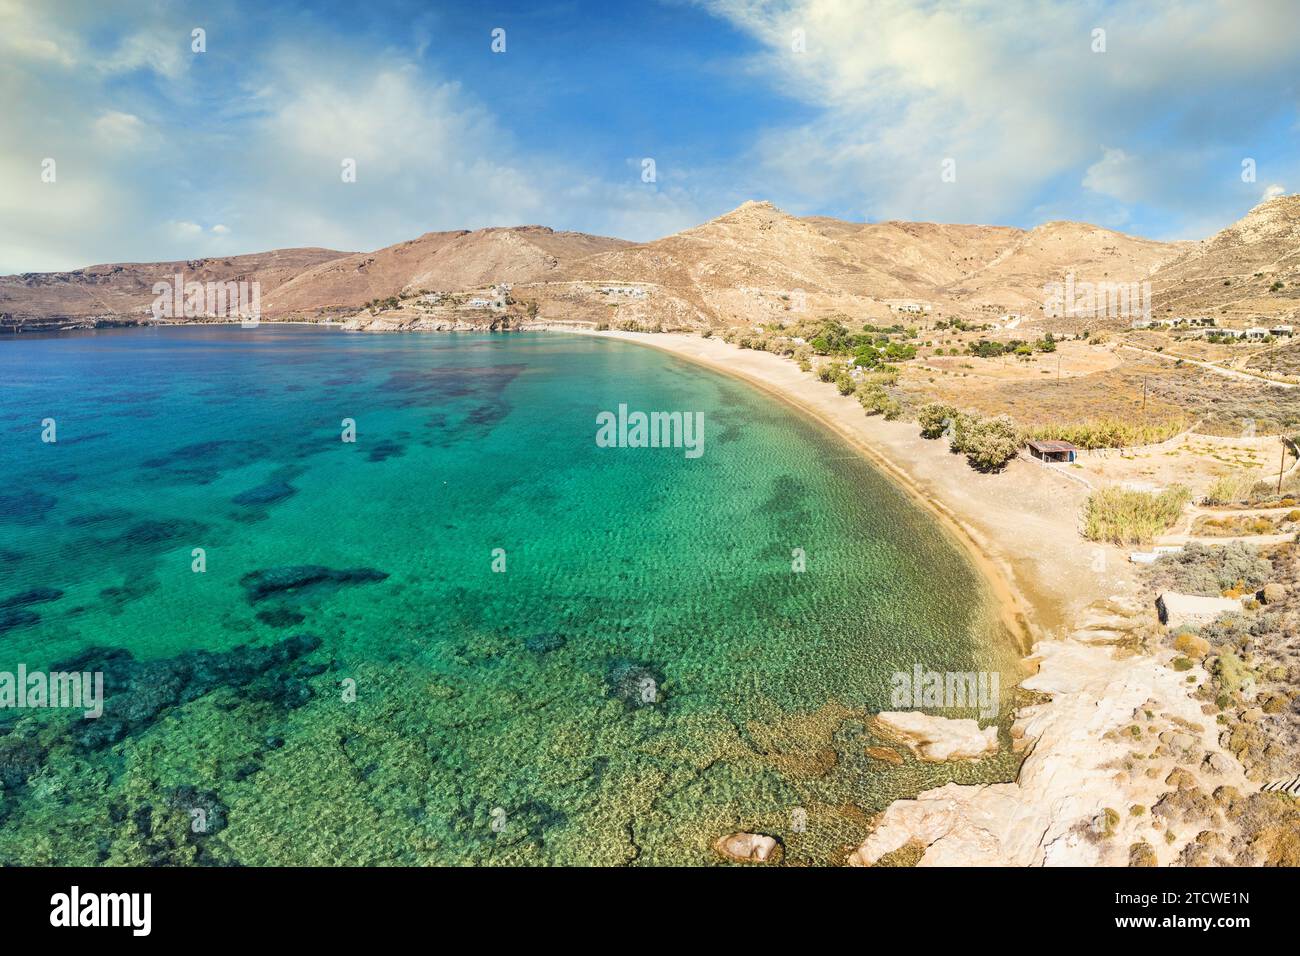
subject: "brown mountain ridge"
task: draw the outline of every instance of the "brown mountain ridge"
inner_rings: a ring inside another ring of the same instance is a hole
[[[635,323],[674,327],[706,327],[778,321],[791,310],[873,321],[910,308],[965,318],[1011,314],[1041,319],[1046,286],[1073,274],[1077,281],[1152,282],[1158,310],[1208,309],[1294,313],[1290,291],[1300,279],[1300,196],[1284,196],[1262,203],[1233,225],[1202,243],[1161,243],[1078,222],[1049,222],[1029,230],[1010,227],[896,221],[865,223],[789,215],[767,202],[751,201],[707,223],[651,242],[637,243],[534,225],[434,232],[365,254],[303,248],[184,262],[103,265],[67,272],[0,277],[0,324],[11,329],[58,328],[151,320],[152,285],[182,271],[190,281],[260,281],[263,318],[343,321],[351,328],[519,327],[527,323]]]

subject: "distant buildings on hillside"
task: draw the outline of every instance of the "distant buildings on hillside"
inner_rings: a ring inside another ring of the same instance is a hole
[[[918,314],[931,312],[933,307],[931,303],[911,300],[884,300],[886,305],[892,310],[897,312]]]
[[[1142,319],[1133,321],[1130,326],[1134,329],[1149,329],[1156,328],[1189,330],[1196,335],[1214,335],[1220,337],[1258,341],[1270,337],[1291,337],[1294,333],[1294,326],[1287,324],[1280,324],[1269,327],[1261,326],[1253,326],[1245,329],[1225,328],[1218,327],[1213,317],[1195,316],[1193,317],[1179,317],[1150,320]]]

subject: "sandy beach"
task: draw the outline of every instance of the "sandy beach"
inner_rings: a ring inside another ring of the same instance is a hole
[[[1078,534],[1079,512],[1087,496],[1086,489],[1051,471],[1016,458],[999,474],[980,474],[950,452],[945,441],[922,439],[915,423],[886,421],[879,416],[867,416],[857,401],[798,369],[793,362],[767,352],[740,349],[718,339],[675,333],[652,334],[606,331],[583,333],[646,345],[744,380],[808,414],[848,442],[908,491],[958,538],[984,572],[1002,604],[1007,625],[1027,652],[1036,640],[1064,634],[1087,606],[1119,594],[1131,596],[1137,587],[1125,554],[1121,549],[1084,542]]]
[[[1026,654],[1024,689],[1040,695],[1040,701],[1017,709],[1011,731],[1013,748],[1026,754],[1015,782],[980,786],[948,785],[893,804],[880,815],[873,833],[848,859],[853,865],[872,865],[897,852],[913,852],[917,865],[1129,865],[1132,847],[1142,845],[1159,866],[1172,863],[1196,834],[1177,835],[1147,814],[1120,813],[1116,808],[1151,807],[1168,795],[1189,764],[1211,784],[1253,789],[1239,765],[1220,749],[1216,727],[1190,693],[1188,677],[1206,678],[1199,666],[1189,675],[1170,668],[1171,653],[1143,640],[1159,625],[1125,551],[1083,540],[1077,528],[1087,489],[1063,476],[1019,458],[998,474],[980,474],[950,452],[945,441],[922,439],[917,424],[867,416],[858,402],[778,356],[684,333],[584,332],[649,346],[747,382],[803,411],[841,436],[936,515],[970,553],[1003,607],[1003,618]]]

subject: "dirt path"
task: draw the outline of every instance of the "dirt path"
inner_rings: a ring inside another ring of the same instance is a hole
[[[1164,359],[1173,362],[1179,361],[1198,366],[1214,373],[1227,377],[1243,380],[1263,383],[1289,389],[1299,387],[1294,383],[1279,381],[1265,376],[1238,369],[1228,368],[1206,361],[1127,344],[1123,344],[1123,348]]]

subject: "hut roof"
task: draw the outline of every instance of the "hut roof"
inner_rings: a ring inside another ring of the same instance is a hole
[[[1068,441],[1058,440],[1032,440],[1028,442],[1030,448],[1041,453],[1059,453],[1079,450],[1076,446]]]

